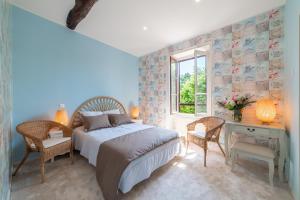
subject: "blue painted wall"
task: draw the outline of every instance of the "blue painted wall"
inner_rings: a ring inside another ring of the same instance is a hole
[[[0,0],[0,64],[0,200],[9,200],[11,195],[10,188],[11,190],[11,161],[10,157],[11,153],[11,125],[12,103],[12,99],[11,88],[12,84],[11,77],[11,47],[10,43],[11,39],[10,25],[11,21],[10,9],[9,5],[8,0]]]
[[[285,8],[285,46],[286,78],[286,90],[287,92],[285,102],[286,100],[286,122],[287,126],[290,136],[290,175],[289,177],[290,181],[289,183],[293,194],[296,200],[300,199],[299,183],[300,175],[299,171],[300,169],[300,158],[299,150],[300,152],[299,121],[299,57],[299,28],[300,6],[300,0],[287,0]]]
[[[59,103],[65,104],[70,116],[75,109],[84,101],[89,98],[100,95],[112,96],[118,99],[127,107],[131,102],[137,104],[138,98],[138,58],[131,55],[89,38],[56,24],[13,6],[12,11],[13,26],[12,27],[13,53],[13,130],[18,123],[28,120],[41,118],[46,119],[52,119]],[[23,140],[14,130],[13,139],[13,157],[14,161],[21,159],[24,151]]]

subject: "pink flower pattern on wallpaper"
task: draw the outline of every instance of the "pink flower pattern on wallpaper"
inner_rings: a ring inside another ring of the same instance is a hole
[[[283,73],[284,68],[283,53],[283,8],[279,8],[254,17],[250,18],[238,23],[222,28],[211,33],[201,35],[191,39],[165,48],[140,58],[139,73],[139,101],[141,112],[141,116],[146,123],[162,126],[166,126],[166,117],[169,113],[169,72],[170,56],[175,53],[195,47],[207,44],[211,44],[210,54],[212,58],[212,109],[214,115],[226,118],[232,117],[229,112],[218,106],[216,102],[221,100],[228,96],[249,94],[257,98],[264,96],[270,96],[275,100],[279,112],[277,116],[277,120],[282,120],[283,90]]]

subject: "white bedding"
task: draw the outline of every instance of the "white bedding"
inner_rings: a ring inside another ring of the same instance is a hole
[[[79,150],[81,155],[88,159],[89,163],[93,165],[93,166],[97,166],[96,165],[98,150],[101,144],[108,140],[124,135],[135,132],[141,130],[142,130],[154,127],[153,126],[136,123],[130,123],[132,124],[127,124],[116,127],[110,128],[101,129],[93,131],[88,132],[84,132],[84,131],[83,127],[79,127],[74,130],[73,139],[76,151],[77,150]]]
[[[122,176],[120,181],[119,188],[123,193],[130,191],[133,186],[143,180],[149,177],[154,170],[160,167],[165,164],[180,152],[180,145],[178,141],[176,141],[167,145],[163,145],[160,147],[150,152],[130,163],[124,172]],[[83,132],[83,127],[79,127],[74,129],[73,138],[75,149],[80,151],[81,155],[88,159],[89,163],[96,167],[96,165],[98,150],[101,144],[106,141],[120,136],[135,132],[141,130],[152,128],[153,126],[136,123],[129,124],[123,125],[116,127],[103,129],[87,132]]]

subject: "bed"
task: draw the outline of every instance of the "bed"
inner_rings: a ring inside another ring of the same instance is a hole
[[[124,124],[116,127],[84,132],[82,125],[82,116],[80,113],[83,111],[101,111],[114,110],[118,109],[121,114],[127,113],[126,111],[121,103],[115,99],[110,97],[103,97],[99,96],[88,100],[81,105],[79,107],[74,113],[71,120],[71,125],[73,129],[73,134],[74,148],[80,151],[80,154],[87,159],[90,164],[96,167],[98,151],[102,144],[115,138],[133,133],[137,131],[141,131],[150,130],[153,126],[137,123]],[[151,173],[158,168],[166,164],[180,152],[180,143],[179,138],[163,144],[148,152],[129,163],[129,164],[123,172],[119,182],[118,189],[123,193],[127,193],[138,183],[150,177]]]

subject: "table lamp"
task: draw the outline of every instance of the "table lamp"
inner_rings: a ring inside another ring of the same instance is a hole
[[[68,120],[69,122],[68,115],[68,114],[65,108],[65,105],[64,104],[60,104],[58,110],[56,112],[54,120],[55,121],[64,125],[68,125]]]
[[[133,119],[137,119],[139,116],[139,110],[138,106],[133,106],[131,109],[130,114],[131,112],[131,116]]]
[[[272,122],[275,118],[276,114],[276,108],[274,103],[272,99],[266,98],[265,98],[258,100],[256,103],[256,117],[264,123],[268,123]]]

